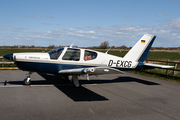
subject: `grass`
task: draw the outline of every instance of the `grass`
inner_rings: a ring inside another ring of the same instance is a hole
[[[46,50],[42,49],[0,49],[0,56],[2,56],[13,53],[27,52],[41,52]]]
[[[166,70],[162,69],[153,69],[149,70],[143,70],[127,71],[132,73],[139,74],[149,76],[162,79],[172,81],[180,82],[180,72],[176,72],[176,73],[173,77],[172,74],[173,76],[172,70],[168,70],[168,75],[166,75]],[[150,60],[159,60],[163,61],[180,62],[180,54],[177,52],[160,52],[150,51],[149,55],[147,59]],[[114,56],[124,57],[127,53],[128,51],[112,50],[111,50],[107,53],[109,54],[116,55]],[[168,64],[163,62],[159,63],[160,62],[156,63],[153,64],[162,64],[166,65]],[[101,52],[105,52],[104,53],[108,50],[96,50]],[[174,66],[174,63],[169,63],[170,66]],[[179,69],[180,68],[180,64],[179,63],[177,69]]]
[[[107,52],[109,53],[107,54],[116,55],[114,56],[124,57],[128,51],[124,51],[116,50],[111,50]],[[108,50],[96,50],[104,53]]]
[[[14,64],[3,64],[3,67],[16,67],[16,65]],[[0,64],[0,67],[2,67],[2,64]]]
[[[149,70],[143,71],[145,70],[137,71],[129,71],[138,74],[146,75],[149,76],[163,79],[170,80],[175,80],[179,82],[180,80],[180,72],[175,72],[177,73],[176,75],[172,77],[172,70],[169,70],[168,73],[169,76],[166,75],[166,70],[160,69],[152,69],[154,70]],[[147,59],[152,60],[173,61],[180,62],[180,54],[177,52],[159,52],[151,51]],[[41,49],[0,49],[0,56],[1,56],[12,53],[27,52],[40,52],[44,51],[46,52],[49,50]],[[121,57],[124,57],[128,51],[112,50],[108,51],[108,53],[109,54],[110,54]],[[96,50],[101,52],[105,52],[104,53],[108,50]],[[10,65],[3,65],[6,67],[11,67]],[[167,64],[165,63],[153,63],[156,64]],[[173,62],[168,65],[174,66]],[[180,68],[180,64],[178,64],[178,69]],[[11,66],[14,67],[16,66],[14,65]],[[3,60],[1,59],[0,59],[1,62]],[[0,67],[2,66],[0,63]],[[4,61],[6,61],[5,59]]]
[[[169,75],[166,75],[158,70],[154,69],[156,70],[147,71],[141,70],[127,71],[128,72],[129,72],[142,75],[153,77],[163,79],[165,80],[179,82],[180,84],[180,74],[177,75],[177,74],[174,76],[172,76],[172,71],[169,71]]]
[[[166,60],[171,61],[179,61],[180,63],[180,54],[177,52],[160,52],[150,51],[150,52],[147,59],[152,60],[157,60],[168,61]],[[107,53],[109,54],[116,55],[114,56],[124,57],[126,55],[128,51],[113,50],[111,50]],[[107,50],[99,50],[97,51],[104,52],[104,54]]]
[[[180,61],[180,54],[177,52],[157,52],[151,51],[147,59],[152,60],[161,60],[168,61],[166,60],[173,61]],[[41,49],[0,49],[0,56],[1,56],[12,53],[27,52],[40,52],[44,51],[46,52],[49,50]],[[128,51],[112,50],[111,50],[107,53],[109,54],[116,55],[114,56],[124,57]],[[108,50],[96,50],[101,52],[105,52],[104,53]]]
[[[166,60],[171,61],[180,61],[180,54],[177,52],[150,52],[150,53],[147,59],[154,60],[163,60],[168,61]]]

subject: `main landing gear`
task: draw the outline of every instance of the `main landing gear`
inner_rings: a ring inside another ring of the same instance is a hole
[[[78,79],[78,75],[72,75],[72,82],[75,87],[78,88],[81,86]]]
[[[73,86],[77,88],[81,86],[78,79],[78,75],[74,74],[73,76],[72,74],[72,77],[70,81],[72,82]],[[61,75],[61,80],[65,83],[69,83],[69,76],[67,75]]]
[[[24,79],[23,84],[26,85],[30,85],[31,84],[31,80],[30,76],[33,72],[30,71],[30,72],[26,74],[27,76],[28,77]]]
[[[74,74],[73,76],[72,74],[72,83],[74,87],[79,88],[81,86],[78,79],[78,75]],[[31,85],[31,80],[30,75],[34,72],[29,71],[26,75],[28,76],[24,79],[23,84],[26,85]],[[64,76],[61,77],[64,82],[68,82],[69,81],[69,77],[64,75]]]

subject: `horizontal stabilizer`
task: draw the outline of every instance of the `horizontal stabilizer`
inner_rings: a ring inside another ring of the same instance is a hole
[[[148,63],[144,63],[143,62],[144,66],[150,67],[157,68],[170,69],[175,67],[173,66],[164,65],[152,64]]]
[[[72,69],[62,70],[57,73],[61,74],[123,74],[125,73],[121,71],[113,68],[107,67],[90,67],[88,68],[84,68]]]

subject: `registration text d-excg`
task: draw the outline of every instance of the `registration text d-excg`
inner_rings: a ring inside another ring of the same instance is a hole
[[[117,60],[117,62],[115,62],[112,60],[110,60],[108,66],[116,65],[114,66],[119,67],[130,68],[132,65],[132,61],[127,61],[121,60]]]

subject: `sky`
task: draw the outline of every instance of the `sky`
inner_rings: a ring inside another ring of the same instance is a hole
[[[74,41],[74,45],[81,47],[99,46],[103,41],[108,41],[110,46],[116,46],[116,47],[124,45],[128,47],[132,47],[144,34],[151,34],[156,36],[156,39],[152,47],[180,47],[180,0],[0,0],[0,46],[28,45],[43,46],[55,45],[56,46],[66,46],[71,45]]]

